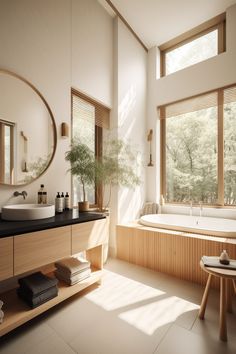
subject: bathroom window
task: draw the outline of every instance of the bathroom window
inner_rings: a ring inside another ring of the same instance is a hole
[[[222,88],[211,92],[160,107],[161,129],[161,189],[167,203],[188,203],[191,201],[195,203],[202,202],[207,205],[236,205],[236,89],[236,85],[225,88]]]
[[[161,54],[161,76],[165,76],[210,58],[219,54],[225,51],[225,14],[222,14],[190,31],[166,43],[159,47]]]
[[[0,183],[9,184],[11,184],[13,180],[14,162],[13,148],[14,140],[13,136],[14,132],[14,124],[6,121],[0,120],[0,162],[1,160],[0,167]]]
[[[102,152],[103,136],[106,130],[109,129],[109,114],[110,110],[106,107],[98,103],[92,99],[81,93],[73,89],[72,90],[72,138],[80,139],[79,141],[89,146],[89,147],[93,152],[96,157],[102,156]],[[72,181],[72,185],[73,205],[76,206],[81,199],[82,193],[81,186],[78,178],[73,177]],[[97,205],[97,201],[99,197],[100,190],[99,186],[94,185],[90,187],[86,187],[87,197],[90,205]]]

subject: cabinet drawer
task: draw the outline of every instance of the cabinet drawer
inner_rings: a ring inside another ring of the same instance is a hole
[[[80,224],[72,225],[72,255],[77,253],[97,246],[108,242],[108,223],[107,219],[102,219],[100,220],[92,221]]]
[[[17,236],[14,237],[14,275],[20,274],[22,273],[39,267],[53,262],[61,258],[69,256],[71,253],[71,225],[63,227],[35,232]]]
[[[6,238],[1,238],[0,241],[0,281],[8,278],[13,276],[13,237],[8,237]]]

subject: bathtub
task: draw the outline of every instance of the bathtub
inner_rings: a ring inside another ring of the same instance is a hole
[[[233,238],[236,238],[236,220],[208,217],[203,217],[183,215],[171,214],[151,214],[149,215],[145,215],[140,218],[139,222],[143,225],[158,228],[162,228],[170,230],[174,230],[209,235]]]

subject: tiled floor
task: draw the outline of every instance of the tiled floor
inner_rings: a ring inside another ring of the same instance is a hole
[[[229,340],[226,344],[218,340],[218,330],[219,295],[217,291],[212,290],[208,302],[205,321],[200,321],[197,317],[198,311],[203,291],[202,287],[120,261],[112,259],[106,264],[104,278],[100,287],[94,286],[87,291],[70,299],[6,336],[0,340],[0,354],[144,354],[223,354],[236,353],[236,314],[230,314],[227,319]],[[234,300],[234,309],[236,313],[236,305]]]

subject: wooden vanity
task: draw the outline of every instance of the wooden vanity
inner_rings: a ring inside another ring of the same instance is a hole
[[[94,214],[94,218],[90,213],[86,219],[86,214],[82,218],[71,218],[67,216],[66,222],[61,215],[57,220],[56,216],[54,222],[45,225],[51,227],[37,231],[32,231],[32,228],[38,223],[24,222],[31,226],[31,232],[27,232],[20,234],[15,234],[13,229],[13,235],[1,236],[11,231],[2,230],[1,235],[1,222],[0,225],[0,298],[4,303],[3,309],[4,313],[4,320],[0,327],[0,337],[24,323],[80,291],[93,284],[101,281],[103,264],[103,247],[108,241],[108,219],[102,215]],[[31,273],[40,269],[45,273],[49,271],[53,270],[53,263],[58,260],[78,253],[86,250],[86,257],[91,263],[92,273],[90,277],[72,286],[69,286],[62,282],[58,283],[59,291],[58,296],[34,309],[30,309],[23,301],[19,299],[16,293],[16,288],[5,292],[1,292],[1,286],[4,280],[21,275]],[[40,227],[44,228],[41,222]],[[10,222],[13,226],[15,222]]]

